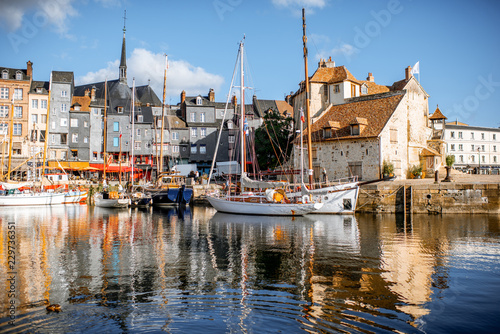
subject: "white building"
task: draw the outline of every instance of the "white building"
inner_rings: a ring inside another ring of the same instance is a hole
[[[446,123],[444,137],[446,144],[446,151],[448,155],[455,155],[455,161],[454,167],[457,169],[471,172],[480,169],[482,174],[493,173],[498,174],[500,167],[500,128],[494,128],[470,126],[468,124],[457,122]]]

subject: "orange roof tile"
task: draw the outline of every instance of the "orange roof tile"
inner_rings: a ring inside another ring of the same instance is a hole
[[[311,135],[313,141],[335,140],[337,138],[344,138],[375,137],[379,135],[387,122],[394,112],[406,93],[403,91],[383,94],[371,95],[353,99],[352,102],[333,106],[321,118],[311,125]],[[350,124],[356,118],[360,121],[368,123],[359,136],[351,136]],[[330,127],[331,122],[339,122],[339,129],[333,134],[332,132],[332,138],[323,138],[323,129]]]
[[[325,67],[318,68],[311,78],[309,82],[324,83],[330,83],[330,84],[344,81],[345,80],[349,80],[357,83],[361,83],[343,66],[338,67],[329,68]]]
[[[80,109],[79,111],[89,112],[90,111],[90,107],[91,98],[88,96],[73,96],[72,102],[72,106],[79,104],[80,105]],[[72,107],[71,110],[74,110]]]
[[[435,111],[429,118],[431,120],[437,120],[446,119],[448,118],[444,116],[440,110],[438,106]]]
[[[367,85],[368,95],[376,94],[385,93],[390,91],[390,88],[386,86],[376,84],[375,82],[367,81],[362,81],[360,82]]]

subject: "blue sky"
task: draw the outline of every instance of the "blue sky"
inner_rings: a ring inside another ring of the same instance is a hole
[[[225,101],[235,63],[239,40],[246,36],[247,77],[257,96],[263,99],[284,99],[285,94],[295,91],[304,76],[302,49],[302,23],[300,13],[302,6],[307,9],[307,28],[309,55],[309,75],[313,73],[320,58],[332,57],[337,66],[344,64],[356,78],[364,80],[370,71],[378,84],[389,85],[404,78],[404,68],[420,61],[420,83],[430,96],[429,107],[432,113],[438,105],[449,121],[457,120],[476,126],[500,127],[500,39],[496,36],[500,30],[500,1],[434,1],[386,0],[382,1],[312,0],[187,0],[183,1],[79,0],[26,0],[8,1],[0,0],[0,42],[2,46],[0,66],[25,69],[27,60],[34,62],[34,80],[49,80],[51,70],[73,71],[77,84],[116,79],[121,49],[124,10],[127,9],[126,32],[128,76],[130,86],[134,76],[138,86],[150,81],[158,96],[162,96],[164,54],[168,54],[169,66],[167,77],[167,103],[176,104],[183,88],[189,96],[208,93],[209,88],[215,88],[217,101]]]

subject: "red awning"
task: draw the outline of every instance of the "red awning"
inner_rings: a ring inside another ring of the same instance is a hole
[[[122,166],[120,170],[120,166],[116,166],[114,165],[112,166],[106,166],[106,172],[131,172],[132,170],[132,168],[128,166]],[[90,164],[90,168],[91,167],[97,168],[99,171],[103,171],[104,169],[104,165],[102,164]],[[137,168],[134,168],[134,172],[140,172],[141,170]]]

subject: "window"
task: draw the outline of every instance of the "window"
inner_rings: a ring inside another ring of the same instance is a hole
[[[84,121],[84,127],[87,128],[88,126],[88,122],[86,121]]]
[[[61,160],[66,160],[67,156],[67,152],[66,151],[62,151],[61,154]]]
[[[71,150],[71,155],[73,158],[77,158],[78,156],[78,150]]]
[[[113,137],[113,146],[115,147],[119,147],[119,137]]]
[[[463,155],[460,155],[459,158],[459,162],[463,163],[464,162]]]
[[[197,128],[191,128],[191,136],[193,137],[197,137]]]
[[[179,138],[179,133],[177,132],[172,132],[172,140],[178,140]]]
[[[54,121],[53,120],[51,124],[51,128],[53,131],[56,127],[56,122]]]
[[[324,132],[323,134],[324,138],[331,138],[331,132],[332,134],[331,128],[325,128],[324,129],[323,128]]]
[[[233,135],[229,135],[228,138],[228,142],[231,143],[235,143],[235,136]]]
[[[8,124],[6,123],[0,123],[0,134],[6,134],[4,135],[8,134]]]
[[[157,128],[161,129],[162,127],[162,121],[163,120],[159,119],[157,121]]]
[[[196,154],[197,152],[197,148],[196,144],[192,144],[191,147],[191,154]]]
[[[453,151],[455,150],[455,144],[451,144],[450,146],[450,150]]]
[[[61,112],[67,112],[68,111],[67,108],[67,104],[63,104],[65,103],[61,104]]]
[[[14,106],[14,118],[22,118],[22,106]]]
[[[497,156],[493,156],[493,162],[496,163],[497,161]]]
[[[455,133],[456,132],[452,131],[450,133],[450,138],[454,139],[455,137]]]
[[[481,139],[484,140],[485,138],[485,133],[481,133]]]
[[[143,122],[143,115],[137,115],[137,121],[139,122]]]
[[[77,133],[73,133],[72,136],[72,143],[78,143],[78,135]]]
[[[61,118],[60,121],[60,126],[67,126],[67,118]]]
[[[459,139],[463,139],[463,133],[462,132],[458,132],[458,137]]]
[[[99,109],[97,108],[92,108],[92,113],[94,116],[98,116],[99,114]]]
[[[493,151],[496,152],[497,150],[496,145],[493,146]]]
[[[117,107],[117,111],[119,114],[123,114],[123,109],[125,108],[121,107]]]
[[[206,128],[200,128],[200,135],[201,137],[205,137],[206,135]]]
[[[140,141],[136,141],[135,144],[135,149],[140,150],[141,148],[141,142]]]
[[[148,134],[148,130],[146,128],[144,131],[144,135],[147,139]]]
[[[38,115],[36,114],[32,114],[31,121],[33,123],[38,123]]]
[[[50,159],[55,159],[56,157],[56,152],[55,150],[51,150],[50,153]]]
[[[22,124],[18,123],[14,123],[13,126],[13,135],[17,136],[21,136],[22,134]]]
[[[47,116],[46,114],[42,114],[41,117],[41,122],[42,124],[46,124],[47,122]]]
[[[67,91],[63,90],[61,92],[61,97],[67,97]]]
[[[233,129],[233,122],[232,121],[228,121],[227,124],[228,129]]]
[[[314,147],[312,149],[312,160],[316,161],[317,159],[317,149],[318,148]]]
[[[493,134],[492,137],[493,140],[496,140],[496,134]]]
[[[139,137],[141,136],[141,129],[136,129],[136,136]]]
[[[475,157],[473,154],[471,157],[471,161],[474,162],[475,162]]]
[[[47,109],[47,102],[48,104],[47,100],[41,100],[41,108],[43,109]]]
[[[196,113],[192,112],[190,114],[190,122],[195,122],[196,120]]]
[[[174,153],[178,153],[179,151],[179,146],[177,145],[173,145],[172,148],[172,152]]]
[[[93,154],[93,160],[97,160],[98,156],[96,151],[94,151]]]
[[[201,105],[202,103],[202,99],[199,95],[196,99],[196,105]]]
[[[9,88],[0,88],[0,99],[8,99],[9,97]]]
[[[205,117],[206,113],[205,112],[201,112],[200,115],[200,122],[205,122]]]
[[[78,127],[78,119],[70,119],[70,126],[73,127]]]
[[[365,95],[366,93],[367,95],[367,87],[368,86],[365,85],[361,86],[361,94]]]
[[[471,135],[471,139],[474,139],[474,133],[472,131]]]
[[[38,109],[38,99],[33,99],[32,102],[32,108],[37,109]]]
[[[6,69],[2,71],[2,79],[8,79],[8,69],[7,71]]]
[[[473,143],[471,146],[471,150],[474,151],[475,150],[475,146]]]
[[[398,129],[390,129],[390,142],[393,143],[398,143]]]
[[[23,89],[21,88],[15,88],[14,91],[14,99],[17,100],[22,100],[23,98]]]
[[[119,122],[113,122],[113,131],[115,132],[119,132]]]
[[[340,85],[334,85],[333,90],[334,88],[334,93],[339,93],[340,91]]]
[[[206,146],[207,145],[204,144],[200,145],[200,154],[206,154]]]
[[[66,145],[67,143],[67,134],[61,134],[61,144]]]
[[[360,133],[360,128],[359,124],[354,124],[352,125],[351,126],[351,135],[359,135]]]
[[[23,77],[21,72],[19,71],[17,71],[16,74],[16,80],[22,80]]]
[[[481,149],[484,153],[485,149],[485,145],[481,145]]]
[[[5,105],[0,105],[0,117],[8,117],[8,113],[9,107]]]
[[[84,137],[84,142],[85,144],[88,143],[88,137]]]
[[[485,156],[483,156],[485,155],[481,156],[483,164],[485,161]]]
[[[459,147],[459,151],[463,151],[463,144],[459,144],[458,149]]]

